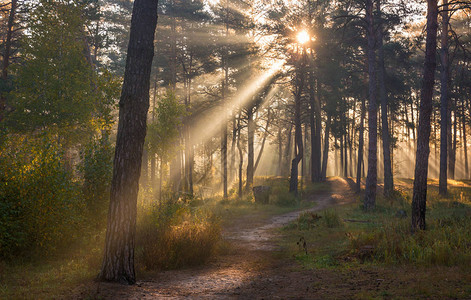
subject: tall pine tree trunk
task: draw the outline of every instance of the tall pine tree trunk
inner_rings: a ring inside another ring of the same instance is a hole
[[[325,181],[326,179],[327,168],[328,158],[329,149],[330,133],[331,120],[331,116],[329,113],[328,115],[325,128],[324,144],[324,148],[322,158],[321,180],[321,181]]]
[[[2,70],[1,79],[4,85],[8,84],[7,83],[8,75],[8,69],[10,61],[13,30],[17,7],[17,0],[12,0],[8,19],[7,26],[6,38],[3,45],[4,49],[2,66]],[[0,122],[3,120],[6,107],[6,98],[3,92],[0,96]]]
[[[431,128],[430,119],[432,111],[432,102],[434,83],[434,77],[436,65],[436,59],[435,54],[437,46],[437,30],[438,26],[437,21],[438,9],[437,0],[427,0],[428,5],[427,12],[426,46],[423,83],[422,83],[420,107],[416,159],[412,204],[411,230],[414,232],[418,229],[424,230],[426,227],[425,217],[426,209],[427,183],[428,161],[430,150],[429,141]]]
[[[251,192],[250,191],[253,185],[254,169],[254,142],[255,126],[253,118],[254,112],[253,113],[254,108],[250,106],[247,110],[247,115],[248,119],[247,124],[248,134],[247,138],[248,142],[248,150],[247,155],[248,153],[246,180],[246,186],[245,188],[247,192]]]
[[[154,35],[157,22],[157,12],[158,0],[135,0],[133,8],[128,49],[124,79],[119,106],[119,119],[113,171],[104,256],[102,267],[99,276],[100,280],[132,284],[136,282],[134,263],[134,255],[137,203],[142,154],[146,132],[146,123],[149,104],[150,75],[154,52]]]
[[[304,75],[303,70],[298,70],[296,77],[296,84],[294,96],[295,96],[295,111],[294,115],[295,133],[295,156],[291,163],[291,170],[290,177],[289,192],[293,193],[296,197],[298,194],[298,166],[303,157],[303,141],[301,119],[301,97],[304,86]]]
[[[391,153],[390,133],[388,121],[388,101],[385,80],[385,67],[384,60],[383,37],[382,19],[380,19],[377,32],[378,32],[377,40],[378,46],[378,76],[379,90],[381,105],[382,143],[383,148],[384,182],[384,195],[389,196],[394,188],[393,176],[392,172]],[[377,16],[379,19],[381,15],[380,0],[376,0],[377,6]]]
[[[365,103],[365,99],[364,97],[362,98],[361,109],[360,123],[359,140],[358,153],[357,164],[356,185],[356,192],[360,193],[361,189],[361,181],[363,157],[364,139],[364,121],[366,113]]]
[[[367,41],[368,72],[369,76],[369,92],[368,115],[369,144],[368,153],[368,169],[365,188],[364,209],[367,210],[375,209],[377,181],[377,115],[376,92],[376,81],[375,58],[375,31],[373,21],[373,5],[372,0],[366,0]]]
[[[448,154],[447,150],[448,118],[448,82],[449,78],[448,55],[448,0],[443,0],[442,22],[441,45],[440,55],[441,63],[441,67],[440,80],[441,84],[440,93],[440,133],[440,163],[439,186],[439,195],[447,195],[447,162]]]

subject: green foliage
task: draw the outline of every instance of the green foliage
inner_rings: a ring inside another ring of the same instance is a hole
[[[95,71],[89,56],[89,51],[84,30],[83,8],[85,4],[70,3],[58,1],[40,1],[40,5],[36,5],[29,14],[27,25],[29,34],[24,36],[22,43],[22,64],[16,66],[14,88],[9,97],[10,105],[15,109],[7,115],[6,121],[9,128],[18,132],[44,130],[56,133],[66,140],[61,142],[75,142],[91,131],[98,130],[110,130],[113,122],[112,110],[119,95],[120,81],[106,70]]]
[[[335,209],[326,209],[328,210],[324,210],[322,216],[323,223],[324,223],[326,227],[330,228],[334,228],[341,227],[343,223],[338,213]]]
[[[194,265],[203,264],[213,254],[220,239],[221,228],[218,221],[210,215],[204,213],[190,210],[190,206],[180,203],[171,202],[156,206],[148,210],[141,212],[137,228],[137,260],[146,270],[163,269],[174,269]]]
[[[81,153],[82,159],[81,165],[79,167],[83,177],[83,182],[82,189],[83,195],[90,217],[97,226],[105,225],[107,211],[109,203],[109,197],[113,166],[113,148],[109,140],[107,135],[103,135],[100,140],[92,140],[89,144],[85,146],[83,152]]]
[[[148,126],[148,130],[146,138],[147,140],[147,146],[150,153],[156,153],[167,161],[175,154],[177,149],[173,148],[178,139],[178,135],[179,129],[178,129],[182,122],[182,118],[185,113],[185,109],[184,105],[180,104],[174,93],[171,89],[168,89],[165,96],[159,99],[157,108],[153,113],[154,121]]]
[[[91,85],[93,78],[92,68],[84,57],[83,30],[80,7],[53,1],[41,1],[41,5],[36,6],[29,15],[28,27],[30,31],[23,42],[23,52],[24,62],[19,69],[13,103],[15,110],[11,118],[17,128],[29,130],[48,127],[49,129],[68,127],[83,123],[90,115],[92,110]]]
[[[298,230],[308,230],[312,229],[318,225],[322,217],[318,215],[319,214],[313,212],[307,211],[308,212],[303,212],[298,218],[295,223]]]
[[[79,228],[82,214],[83,204],[79,199],[80,191],[79,187],[72,179],[72,172],[64,165],[64,154],[57,143],[52,140],[45,138],[41,141],[21,139],[17,144],[11,141],[7,142],[0,155],[0,256],[7,257],[28,253],[45,254],[50,253],[72,240],[80,234]]]

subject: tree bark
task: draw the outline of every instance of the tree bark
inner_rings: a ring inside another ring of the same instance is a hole
[[[462,121],[463,141],[465,165],[465,177],[463,178],[468,179],[469,177],[468,156],[467,149],[467,144],[466,127],[466,123],[465,104],[463,99],[462,111],[462,115],[461,117]]]
[[[377,181],[377,115],[376,92],[376,81],[375,58],[375,34],[373,20],[373,5],[372,0],[366,0],[366,19],[368,28],[367,29],[367,54],[368,62],[369,84],[368,122],[369,137],[368,162],[368,169],[365,188],[364,209],[368,211],[375,208]]]
[[[331,119],[331,115],[329,114],[326,121],[325,132],[324,143],[324,147],[322,159],[321,182],[322,181],[326,181],[326,177],[328,158],[329,149],[330,133]]]
[[[296,197],[298,194],[298,166],[303,157],[303,139],[302,135],[301,114],[301,97],[304,86],[304,71],[301,64],[301,70],[298,69],[295,80],[294,102],[295,108],[294,118],[295,130],[295,156],[291,163],[291,170],[290,177],[289,192],[294,194]]]
[[[246,175],[247,176],[245,189],[248,193],[253,186],[254,170],[254,142],[255,126],[253,118],[254,112],[253,113],[254,108],[250,106],[247,110],[247,124],[248,134],[247,138],[248,142],[248,150],[247,155],[248,155]]]
[[[447,195],[447,161],[448,155],[447,151],[448,117],[448,82],[449,78],[448,55],[448,14],[448,0],[443,0],[442,22],[441,45],[440,55],[441,63],[441,67],[440,80],[441,84],[440,93],[440,141],[440,163],[439,186],[439,195]]]
[[[2,67],[2,71],[1,78],[4,83],[6,83],[8,78],[8,69],[10,61],[13,29],[16,14],[17,6],[17,0],[12,0],[11,3],[10,11],[7,24],[7,31],[6,38],[4,44],[3,62]],[[2,122],[4,118],[4,115],[6,107],[6,96],[2,93],[0,96],[0,122]]]
[[[379,90],[381,105],[382,138],[383,154],[384,188],[384,195],[389,196],[394,188],[394,184],[392,171],[390,133],[388,121],[388,100],[385,81],[385,68],[384,59],[383,36],[382,20],[380,19],[381,13],[380,0],[376,0],[377,6],[377,15],[379,19],[377,42],[378,44],[378,76]]]
[[[357,163],[356,185],[356,191],[358,194],[361,190],[361,172],[363,159],[364,137],[364,121],[366,113],[365,102],[365,98],[362,98],[361,109],[360,125],[359,138],[358,154]]]
[[[437,0],[427,0],[428,5],[427,12],[426,47],[424,67],[424,77],[421,92],[417,146],[415,172],[412,203],[411,231],[414,232],[418,229],[424,230],[426,226],[425,218],[426,208],[427,182],[428,161],[430,150],[429,141],[431,128],[430,121],[432,110],[432,102],[434,83],[434,77],[436,65],[436,59],[435,55],[437,44],[437,30],[438,26],[437,21],[438,9]]]
[[[309,95],[310,97],[310,115],[311,137],[311,182],[319,182],[321,173],[320,169],[321,155],[320,130],[321,132],[321,113],[319,100],[316,96],[315,86],[315,80],[311,72]]]
[[[113,172],[104,257],[99,279],[105,281],[110,281],[131,284],[136,282],[134,263],[135,230],[136,222],[137,200],[141,167],[141,161],[146,131],[146,123],[149,104],[150,75],[154,52],[154,37],[157,20],[157,12],[158,0],[135,0],[133,8],[128,49],[124,79],[119,106],[119,119]]]

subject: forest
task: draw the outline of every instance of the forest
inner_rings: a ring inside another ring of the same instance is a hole
[[[155,299],[166,298],[249,299],[471,299],[471,178],[469,162],[471,130],[471,0],[63,0],[0,0],[0,299]]]

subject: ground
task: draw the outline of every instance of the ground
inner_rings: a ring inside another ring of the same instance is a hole
[[[140,278],[136,285],[128,286],[109,283],[100,283],[86,284],[76,289],[72,294],[73,298],[88,299],[155,299],[166,298],[177,299],[181,298],[200,299],[394,299],[398,298],[415,299],[447,299],[466,298],[470,292],[470,276],[464,277],[450,267],[435,267],[419,268],[412,266],[388,266],[366,265],[353,267],[304,269],[293,257],[287,257],[279,238],[283,233],[278,229],[296,219],[304,210],[300,210],[266,219],[255,214],[244,215],[225,228],[223,236],[227,249],[207,264],[196,268],[152,273]],[[350,189],[348,182],[339,178],[330,180],[332,191],[310,196],[310,200],[317,204],[308,210],[317,211],[355,201],[356,197]],[[72,298],[68,295],[64,298]]]

